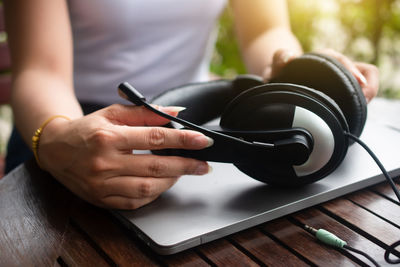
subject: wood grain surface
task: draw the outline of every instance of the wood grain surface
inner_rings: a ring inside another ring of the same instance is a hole
[[[52,264],[58,256],[61,249],[61,245],[68,223],[69,203],[72,195],[53,179],[39,170],[35,164],[30,163],[19,168],[7,176],[0,180],[0,212],[1,216],[0,225],[0,266],[8,266],[17,263],[21,266],[38,265],[47,266]]]
[[[389,186],[383,183],[293,214],[173,255],[162,256],[155,253],[133,234],[120,224],[108,211],[93,206],[77,198],[46,173],[41,171],[32,160],[0,180],[0,266],[173,266],[357,266],[372,265],[364,257],[347,251],[334,249],[318,241],[300,226],[304,224],[328,230],[345,240],[352,246],[368,253],[381,264],[385,265],[383,258],[384,250],[388,245],[400,238],[400,205],[394,201],[395,197]]]

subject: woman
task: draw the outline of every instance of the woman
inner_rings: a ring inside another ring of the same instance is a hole
[[[210,170],[206,162],[185,158],[137,154],[131,150],[141,150],[169,148],[201,149],[213,144],[211,139],[197,132],[161,128],[167,121],[139,107],[110,104],[120,102],[115,93],[117,83],[128,80],[149,98],[168,88],[185,83],[207,80],[210,55],[214,39],[213,31],[218,16],[225,6],[225,0],[154,0],[150,1],[106,0],[39,0],[33,1],[5,0],[6,22],[12,55],[13,71],[12,105],[18,132],[14,131],[9,146],[7,158],[8,169],[24,160],[18,131],[26,144],[30,144],[33,135],[33,151],[41,168],[51,173],[55,178],[80,197],[98,206],[121,209],[134,209],[149,203],[174,184],[182,174],[205,174]],[[287,62],[302,53],[300,45],[290,30],[286,1],[262,0],[231,0],[235,24],[242,55],[249,72],[263,76],[266,81],[275,75]],[[378,87],[378,74],[376,68],[368,64],[352,62],[344,56],[332,50],[325,50],[324,53],[334,56],[350,70],[362,86],[365,96],[369,100],[376,94]],[[177,115],[182,107],[157,107],[172,115]]]

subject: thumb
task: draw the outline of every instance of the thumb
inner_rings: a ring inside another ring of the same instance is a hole
[[[276,77],[281,71],[284,66],[289,62],[298,56],[293,51],[285,49],[279,49],[274,53],[271,66],[267,67],[263,74],[263,79],[267,82]]]

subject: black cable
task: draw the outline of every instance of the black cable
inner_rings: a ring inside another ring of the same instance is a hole
[[[387,172],[382,164],[376,156],[370,149],[366,144],[357,137],[351,134],[352,133],[345,132],[344,134],[355,141],[363,147],[370,155],[375,161],[381,170],[387,180],[392,188],[400,203],[400,193],[392,179]]]
[[[398,199],[400,205],[400,193],[393,180],[387,172],[383,165],[369,147],[361,140],[357,137],[351,134],[352,133],[344,132],[345,135],[359,144],[367,151],[377,164],[381,170],[386,179],[389,183]],[[390,263],[391,264],[395,264],[400,263],[400,258],[393,260],[389,258],[390,254],[394,255],[395,249],[396,247],[400,245],[400,240],[399,240],[389,246],[385,251],[384,257],[386,262]],[[359,253],[363,255],[375,263],[368,255],[361,251],[359,251],[346,245],[346,248],[355,252]]]
[[[327,244],[337,248],[346,249],[359,254],[363,256],[373,263],[376,266],[380,266],[371,256],[364,252],[355,248],[348,246],[346,242],[342,240],[333,234],[323,229],[318,230],[310,226],[303,224],[302,228],[313,235],[319,240]],[[383,174],[391,186],[400,203],[400,193],[395,184],[380,161],[367,145],[357,137],[347,132],[343,134],[353,140],[359,144],[367,151],[377,164],[381,170]],[[396,259],[389,259],[390,254],[398,256],[395,250],[396,247],[400,245],[400,240],[394,243],[388,247],[385,251],[384,257],[385,261],[391,264],[396,264],[400,263],[400,258]]]
[[[400,258],[394,260],[389,258],[391,253],[392,254],[394,255],[395,249],[395,248],[400,245],[400,240],[399,240],[388,247],[385,252],[384,257],[386,261],[387,262],[391,264],[399,264],[400,262]]]
[[[375,266],[379,267],[380,265],[370,256],[366,253],[360,250],[354,248],[347,245],[344,245],[343,248],[359,254],[365,257],[372,262]]]

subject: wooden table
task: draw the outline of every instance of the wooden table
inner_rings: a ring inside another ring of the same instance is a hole
[[[77,198],[46,173],[40,170],[34,162],[30,161],[21,166],[0,180],[0,266],[96,266],[118,265],[125,266],[150,266],[154,265],[189,266],[193,265],[200,266],[255,266],[259,265],[280,266],[305,266],[310,265],[333,266],[343,265],[347,266],[371,264],[361,256],[330,248],[319,242],[297,225],[298,221],[318,228],[324,228],[347,240],[350,245],[368,253],[380,263],[384,265],[383,255],[385,247],[400,238],[400,206],[394,202],[395,196],[388,185],[384,183],[296,213],[171,256],[160,256],[153,252],[141,241],[128,231],[105,210],[94,207]]]

